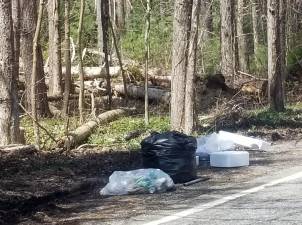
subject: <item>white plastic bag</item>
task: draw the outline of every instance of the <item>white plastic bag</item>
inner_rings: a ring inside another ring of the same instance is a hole
[[[200,152],[211,154],[209,153],[221,151],[232,150],[234,149],[236,145],[242,146],[253,149],[258,149],[263,150],[267,149],[270,145],[270,143],[263,141],[259,139],[248,137],[241,135],[224,131],[219,131],[219,133],[213,133],[209,135],[205,136],[198,137],[197,140],[197,149],[196,153],[202,153]]]
[[[231,140],[221,139],[219,134],[218,134],[214,132],[214,133],[211,134],[206,136],[202,136],[197,138],[197,148],[196,153],[202,153],[200,152],[211,154],[209,153],[215,152],[229,150],[234,148],[235,147],[235,143]]]
[[[124,195],[128,194],[149,193],[158,193],[165,192],[174,188],[174,183],[170,176],[159,169],[137,169],[139,170],[127,171],[115,171],[109,178],[109,182],[100,192],[101,195]]]

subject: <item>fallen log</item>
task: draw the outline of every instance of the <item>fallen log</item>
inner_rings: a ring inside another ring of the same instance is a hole
[[[84,80],[91,80],[99,78],[104,78],[106,77],[106,73],[104,67],[85,67],[83,68],[84,72]],[[113,66],[115,67],[110,67],[109,72],[112,78],[113,77],[117,77],[120,73],[120,67],[118,66]],[[79,70],[77,66],[73,66],[71,69],[71,75],[77,77],[79,74]],[[64,67],[62,67],[62,74],[64,75],[66,72],[66,68]]]
[[[26,145],[12,144],[14,145],[0,146],[0,154],[5,154],[7,156],[23,154],[33,154],[37,152],[37,150],[34,145]]]
[[[151,100],[157,101],[165,103],[169,103],[170,101],[170,91],[165,90],[156,88],[148,88],[149,98]],[[134,98],[136,98],[143,99],[145,94],[144,91],[144,87],[132,85],[127,85],[128,96]],[[124,92],[124,86],[122,85],[115,85],[114,90],[120,94],[122,95],[126,94]]]
[[[169,88],[170,88],[171,84],[171,76],[161,76],[153,75],[149,75],[149,79],[153,85]]]
[[[103,113],[98,116],[93,120],[91,120],[79,127],[75,130],[71,132],[70,132],[68,136],[63,138],[62,140],[58,142],[58,147],[61,148],[63,147],[68,149],[82,143],[85,139],[87,139],[96,127],[101,124],[107,123],[116,119],[120,117],[128,114],[135,111],[133,110],[135,109],[118,109],[114,110],[111,110]]]

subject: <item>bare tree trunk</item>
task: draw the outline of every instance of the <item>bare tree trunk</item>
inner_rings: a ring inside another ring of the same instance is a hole
[[[19,112],[14,110],[14,101],[16,100],[14,97],[16,91],[13,84],[14,74],[14,66],[15,62],[14,53],[14,37],[13,32],[12,7],[10,0],[0,0],[0,34],[0,63],[0,100],[0,132],[1,136],[0,141],[0,145],[6,145],[10,144],[18,139],[16,131],[19,133],[19,127],[13,127],[19,124],[12,120],[20,115],[12,115]]]
[[[150,50],[149,36],[150,30],[150,25],[151,7],[151,1],[149,0],[147,0],[146,11],[146,18],[145,37],[145,72],[144,70],[145,74],[145,125],[148,125],[149,123],[149,106],[148,87],[148,80],[149,82],[148,75],[149,60]]]
[[[96,0],[97,17],[97,21],[98,35],[98,46],[101,52],[103,52],[103,32],[102,27],[101,10],[101,1],[103,0]],[[102,66],[103,64],[103,57],[101,56],[99,60],[99,65]]]
[[[127,100],[128,95],[127,94],[127,83],[126,78],[125,71],[123,67],[122,56],[119,50],[119,49],[115,33],[112,22],[111,21],[110,19],[110,26],[112,33],[112,35],[114,43],[115,48],[119,62],[121,72],[123,81],[125,96]],[[111,74],[110,75],[111,77]]]
[[[38,19],[33,41],[33,53],[32,76],[31,95],[32,115],[34,121],[33,122],[34,131],[35,137],[35,142],[38,149],[40,149],[40,138],[38,122],[38,118],[36,104],[37,99],[36,96],[37,71],[37,64],[38,46],[40,35],[41,26],[43,14],[43,0],[40,0],[38,12]]]
[[[103,51],[105,55],[105,62],[106,74],[107,74],[106,78],[108,97],[108,109],[111,109],[112,103],[112,98],[111,83],[111,79],[109,71],[109,64],[108,53],[109,31],[109,18],[110,20],[109,13],[109,4],[108,0],[102,0],[101,3],[102,4],[101,7],[102,11],[101,12],[102,20],[103,40]]]
[[[31,82],[33,59],[33,37],[37,22],[37,1],[29,1],[21,0],[21,47],[20,45],[21,52],[21,57],[24,65],[25,81],[25,100],[27,111],[31,112]],[[43,117],[47,117],[51,116],[47,99],[47,88],[45,83],[45,79],[43,65],[43,59],[41,47],[38,43],[37,50],[37,72],[37,81],[36,86],[37,94],[37,103],[38,116]]]
[[[268,0],[267,11],[268,22],[267,20],[268,28],[268,32],[267,30],[268,38],[268,92],[269,102],[271,110],[280,111],[284,111],[284,76],[283,72],[285,60],[285,55],[283,52],[285,48],[281,45],[285,44],[283,40],[284,36],[282,33],[284,28],[281,19],[284,16],[280,16],[284,13],[284,0]]]
[[[245,5],[245,0],[237,0],[237,34],[238,40],[237,38],[238,46],[238,51],[239,63],[239,67],[240,71],[247,72],[248,72],[248,65],[247,54],[246,41],[246,37],[244,33],[244,29],[245,11],[244,9]]]
[[[185,118],[184,131],[185,133],[190,135],[193,131],[194,127],[195,103],[195,94],[194,90],[195,88],[194,83],[196,76],[196,67],[197,57],[196,59],[198,32],[199,17],[200,9],[200,1],[198,0],[193,0],[192,12],[191,21],[191,26],[189,43],[188,54],[188,63],[186,76],[185,103]]]
[[[13,22],[14,44],[14,66],[13,87],[13,106],[12,111],[13,109],[12,118],[13,129],[12,132],[12,142],[20,142],[22,138],[20,135],[20,131],[19,128],[20,124],[19,113],[19,106],[18,89],[19,73],[19,69],[20,47],[20,11],[20,0],[13,0],[12,3],[12,16]]]
[[[260,18],[259,11],[259,5],[258,0],[252,0],[252,15],[253,33],[253,38],[254,44],[253,42],[254,50],[254,54],[255,58],[256,68],[260,68],[258,56],[259,52],[260,41],[259,32],[259,16]]]
[[[48,72],[50,76],[50,80],[49,91],[50,95],[57,96],[58,94],[58,96],[62,95],[62,73],[61,69],[62,65],[61,60],[60,35],[59,12],[59,0],[48,0],[48,12],[49,34],[49,67]]]
[[[221,70],[222,74],[226,77],[226,82],[232,86],[234,85],[234,81],[236,70],[236,60],[235,45],[234,28],[235,24],[234,15],[234,8],[235,4],[234,0],[221,0],[220,3],[221,26]]]
[[[85,0],[81,0],[80,13],[79,25],[78,30],[78,50],[79,66],[79,70],[80,86],[79,101],[79,105],[80,123],[82,124],[84,121],[84,117],[83,113],[84,107],[84,74],[82,62],[82,32],[83,20],[85,5]]]
[[[70,43],[70,24],[69,20],[70,12],[70,4],[69,0],[65,0],[64,15],[64,21],[65,33],[64,31],[65,37],[65,41],[64,58],[66,71],[65,72],[65,81],[63,105],[62,114],[64,116],[68,116],[69,101],[71,86],[71,62]]]
[[[115,22],[117,29],[117,33],[116,31],[117,37],[117,39],[118,43],[119,43],[121,35],[124,33],[125,25],[125,0],[115,0],[116,12],[116,17]]]
[[[198,0],[187,1],[183,0],[177,0],[175,4],[173,28],[172,69],[171,94],[171,125],[173,130],[184,131],[189,134],[192,132],[194,124],[194,87],[196,59],[198,28],[200,5]]]

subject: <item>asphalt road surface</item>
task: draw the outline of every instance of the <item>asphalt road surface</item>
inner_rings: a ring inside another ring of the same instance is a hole
[[[22,220],[19,224],[26,225],[46,224],[79,225],[157,225],[161,224],[170,225],[187,225],[202,224],[213,225],[270,224],[293,224],[302,225],[302,141],[298,142],[281,142],[265,152],[250,152],[250,166],[241,168],[223,169],[216,168],[200,169],[198,173],[200,177],[206,177],[210,179],[187,187],[178,184],[176,191],[160,194],[116,196],[103,198],[99,194],[100,186],[95,192],[62,201],[57,202],[49,209],[38,211],[33,215]]]
[[[302,167],[298,167],[294,169],[282,171],[277,177],[273,176],[268,176],[250,183],[251,188],[242,190],[236,193],[217,196],[213,197],[216,199],[205,203],[198,204],[181,211],[170,212],[164,211],[158,211],[151,215],[130,220],[126,224],[132,224],[155,225],[161,224],[178,225],[193,225],[197,224],[218,225],[226,224],[233,225],[273,224],[275,225],[291,224],[302,225]],[[199,202],[203,202],[204,195]]]

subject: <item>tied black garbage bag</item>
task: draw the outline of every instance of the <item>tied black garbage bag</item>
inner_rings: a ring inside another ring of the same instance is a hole
[[[196,178],[196,165],[195,154],[197,146],[196,138],[174,131],[170,132],[161,133],[154,133],[150,136],[145,139],[141,142],[141,147],[143,164],[144,168],[157,168],[162,170],[168,174],[173,179],[174,183],[183,183],[187,182]]]

